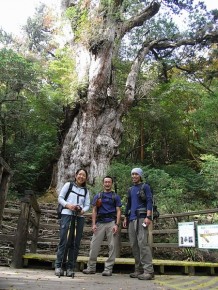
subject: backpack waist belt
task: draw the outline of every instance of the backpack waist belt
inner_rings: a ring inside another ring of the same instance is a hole
[[[107,218],[113,218],[111,219],[116,220],[116,213],[112,213],[110,214],[98,214],[97,217],[97,222],[104,222],[104,219]]]
[[[141,208],[136,210],[136,214],[137,218],[143,218],[144,216],[144,219],[147,215],[147,208]]]

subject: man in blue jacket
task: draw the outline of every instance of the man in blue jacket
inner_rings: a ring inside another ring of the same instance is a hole
[[[148,228],[152,221],[152,194],[150,188],[148,184],[142,182],[143,172],[141,168],[135,168],[131,170],[131,174],[133,185],[129,190],[128,197],[123,225],[125,229],[128,225],[128,230],[130,243],[135,261],[135,272],[130,274],[130,278],[137,278],[141,280],[149,280],[154,279],[154,271],[152,263],[152,253],[150,247],[148,243]]]

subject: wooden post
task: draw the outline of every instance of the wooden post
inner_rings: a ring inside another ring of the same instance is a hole
[[[150,224],[148,228],[148,243],[152,251],[153,243],[153,222],[151,223]]]
[[[116,252],[116,258],[119,258],[120,256],[121,242],[121,227],[120,225],[118,232],[117,242],[116,249],[117,249]]]
[[[0,199],[0,227],[2,223],[2,221],[4,210],[5,204],[7,195],[8,187],[11,175],[10,172],[6,171],[3,166],[0,166]]]
[[[3,215],[6,199],[8,189],[8,185],[10,180],[11,172],[11,170],[7,163],[6,163],[2,157],[0,157],[0,227],[1,227]]]
[[[34,210],[33,212],[34,216],[35,219],[33,220],[32,218],[31,222],[32,221],[33,230],[31,238],[32,238],[31,241],[30,252],[32,253],[36,253],[38,240],[39,225],[40,221],[41,211],[37,202],[37,200],[33,192],[34,191],[28,190],[25,191],[26,196],[28,195],[30,199],[31,205]]]
[[[36,253],[37,249],[38,237],[39,227],[40,217],[40,213],[35,213],[35,220],[33,224],[33,228],[32,239],[30,247],[30,252],[32,253]]]
[[[30,215],[31,209],[30,200],[28,196],[25,196],[21,201],[21,210],[20,215],[18,221],[17,231],[15,236],[14,249],[11,267],[18,268],[22,268],[23,266],[23,261],[22,257],[25,253],[26,249],[28,234],[28,230]]]

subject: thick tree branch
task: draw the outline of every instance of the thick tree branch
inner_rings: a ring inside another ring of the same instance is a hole
[[[156,44],[157,40],[154,40],[147,45],[143,44],[142,48],[139,50],[137,55],[131,67],[130,73],[128,75],[126,83],[125,98],[124,98],[122,103],[120,104],[121,108],[120,108],[123,113],[125,113],[131,105],[133,103],[135,96],[135,91],[136,83],[141,66],[142,62],[144,61],[145,55],[149,53],[150,49]]]
[[[193,35],[193,38],[184,38],[180,40],[176,41],[168,40],[166,39],[157,41],[152,47],[154,49],[160,50],[164,50],[170,48],[177,48],[184,45],[188,45],[192,46],[197,44],[206,43],[204,42],[213,43],[217,43],[218,41],[218,31],[214,31],[213,33],[207,33],[203,34],[200,36],[196,36],[196,39]]]
[[[131,18],[127,21],[123,23],[121,28],[120,31],[120,38],[122,38],[127,32],[131,31],[134,27],[141,26],[142,26],[144,22],[150,19],[156,14],[157,14],[160,8],[161,4],[154,1],[141,12],[141,13]]]
[[[126,84],[125,97],[120,105],[120,109],[124,114],[132,104],[135,98],[135,89],[138,76],[141,66],[142,62],[143,62],[145,57],[149,52],[150,51],[155,49],[160,50],[169,49],[167,48],[175,49],[181,46],[186,45],[194,45],[204,43],[206,42],[211,43],[217,43],[218,39],[218,36],[216,32],[212,32],[214,33],[205,33],[204,35],[196,37],[195,39],[186,38],[176,41],[174,41],[166,39],[162,39],[151,41],[144,42],[144,43],[141,49],[139,50],[137,55],[135,59],[132,64],[130,72],[127,78]]]

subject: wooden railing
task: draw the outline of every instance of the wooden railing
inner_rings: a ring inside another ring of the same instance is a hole
[[[43,253],[48,254],[47,250],[44,251],[39,249],[41,248],[50,246],[50,254],[54,254],[56,250],[59,239],[59,222],[56,218],[56,210],[46,210],[46,212],[40,209],[35,196],[32,191],[26,191],[25,197],[21,201],[20,210],[5,209],[5,213],[12,212],[19,214],[16,233],[11,235],[0,234],[0,240],[3,241],[9,240],[13,242],[14,246],[13,256],[11,264],[12,267],[19,268],[23,266],[23,255],[28,252],[31,253]],[[214,214],[218,212],[218,208],[188,212],[170,214],[160,215],[159,219],[153,223],[153,225],[149,227],[149,243],[152,248],[178,248],[178,222],[190,221],[190,219],[195,220],[203,215]],[[88,256],[89,252],[90,240],[92,235],[91,226],[91,213],[86,213],[86,224],[84,228],[84,234],[81,243],[81,251],[83,251],[82,256]],[[127,230],[121,227],[120,230],[120,236],[118,257],[122,257],[122,248],[128,248],[129,252],[129,257],[131,257],[131,250],[130,248]],[[44,217],[42,223],[42,219],[43,216],[48,216],[47,221]],[[103,246],[108,244],[104,241]],[[160,238],[165,241],[160,242]]]
[[[15,268],[19,268],[23,266],[22,256],[25,254],[28,239],[32,240],[31,241],[30,251],[36,254],[38,240],[39,226],[41,210],[40,209],[35,196],[33,192],[29,190],[30,191],[25,191],[25,197],[21,201],[21,208],[19,217],[18,221],[17,230],[14,241],[14,251],[11,266]],[[31,228],[32,226],[32,232],[30,235]]]
[[[174,235],[177,239],[178,237],[178,222],[190,221],[194,221],[197,224],[202,224],[213,223],[213,215],[217,213],[218,213],[218,208],[214,208],[212,209],[208,209],[195,211],[178,213],[160,215],[157,224],[160,223],[164,225],[166,220],[167,221],[172,220],[174,221],[175,228],[168,228],[164,229],[163,227],[160,229],[153,229],[152,232],[152,237],[158,237],[158,235],[163,235],[165,234],[170,235]],[[178,242],[172,242],[174,243],[166,242],[158,243],[154,241],[152,243],[152,247],[161,248],[178,248]],[[206,215],[206,217],[202,219],[202,215]],[[207,218],[209,214],[210,218]],[[161,221],[165,221],[164,222],[161,223]],[[189,219],[192,218],[192,220]]]

